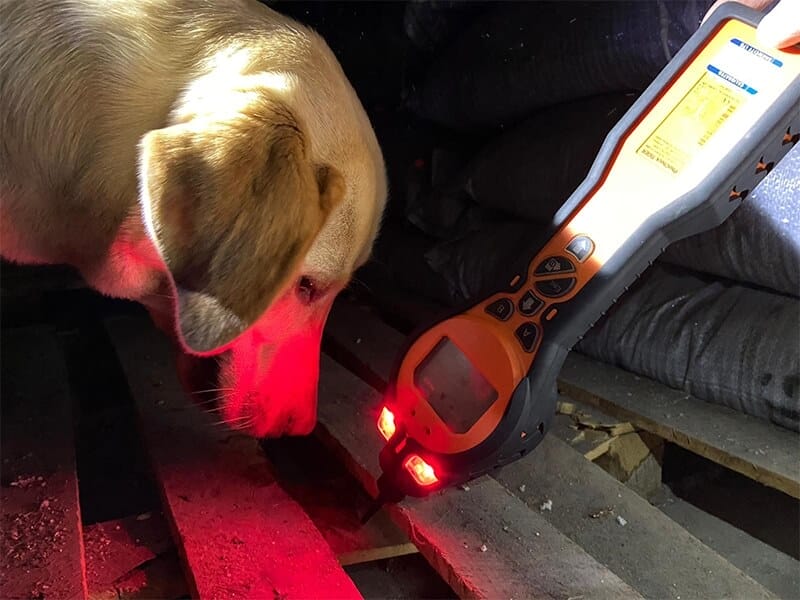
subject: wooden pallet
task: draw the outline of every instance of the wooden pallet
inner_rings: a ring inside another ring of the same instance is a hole
[[[708,403],[648,379],[575,353],[571,353],[559,376],[559,388],[562,393],[600,409],[761,483],[779,490],[795,498],[800,498],[800,470],[798,466],[798,450],[800,438],[796,433],[725,407]]]
[[[139,411],[140,424],[162,494],[164,514],[150,513],[93,525],[82,531],[73,439],[71,393],[63,355],[52,328],[40,326],[3,330],[2,347],[3,434],[2,531],[3,549],[0,567],[0,598],[178,598],[188,594],[196,598],[358,598],[362,596],[341,566],[417,551],[394,526],[358,528],[356,512],[348,516],[352,533],[338,527],[349,522],[328,506],[324,518],[312,521],[304,508],[282,488],[257,441],[209,425],[209,416],[188,403],[179,385],[167,342],[146,319],[125,317],[106,323]],[[317,525],[331,520],[331,528],[323,535]],[[185,576],[175,576],[179,560]],[[178,555],[168,551],[177,545]]]
[[[193,597],[360,597],[341,565],[419,551],[460,597],[510,598],[773,597],[767,590],[582,455],[597,455],[597,447],[577,451],[552,434],[531,455],[495,475],[425,500],[408,500],[379,514],[380,529],[356,534],[355,513],[318,515],[276,478],[276,472],[255,442],[208,426],[209,417],[186,404],[176,379],[170,348],[146,319],[125,317],[106,324],[139,411],[142,429],[162,493],[165,522],[156,513],[95,525],[81,531],[71,427],[70,393],[62,359],[51,330],[40,326],[2,332],[3,408],[21,407],[3,420],[3,457],[36,455],[35,469],[3,468],[4,550],[20,540],[20,531],[5,527],[6,521],[58,505],[56,528],[63,533],[63,551],[33,573],[24,562],[11,563],[5,551],[0,582],[0,598],[28,597],[46,589],[64,591],[47,597],[101,598]],[[322,366],[318,435],[370,493],[374,494],[380,438],[374,425],[381,391],[403,336],[369,308],[341,299],[330,317]],[[733,414],[727,426],[759,436],[773,435],[764,453],[734,447],[713,428],[705,428],[677,413],[712,416],[715,412],[693,413],[675,397],[664,396],[675,409],[646,412],[630,399],[657,397],[666,391],[603,366],[569,362],[560,382],[565,402],[584,401],[790,494],[799,479],[783,459],[796,445],[797,437],[773,427]],[[181,564],[186,576],[179,581],[163,575]],[[7,401],[10,388],[25,402],[17,405]],[[313,561],[316,581],[301,576]],[[177,545],[180,554],[164,552],[166,542]],[[54,442],[43,447],[39,440],[44,433]],[[30,483],[45,483],[46,497]]]
[[[466,491],[452,490],[422,501],[412,499],[390,509],[393,518],[410,532],[421,551],[462,597],[515,597],[524,589],[537,590],[542,596],[629,597],[773,597],[772,594],[625,486],[553,436],[548,436],[538,449],[529,456],[503,469],[495,478],[482,478]],[[336,361],[324,359],[320,398],[320,419],[330,443],[373,494],[378,471],[377,456],[382,441],[374,426],[381,399],[377,390],[382,388],[404,336],[382,322],[371,310],[340,300],[329,318],[327,348]],[[552,510],[541,510],[547,501],[552,501]],[[546,565],[536,562],[546,555]]]

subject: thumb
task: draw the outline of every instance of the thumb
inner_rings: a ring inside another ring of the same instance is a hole
[[[760,42],[775,48],[784,48],[800,42],[800,0],[781,0],[769,13],[764,16],[757,30],[757,37]]]

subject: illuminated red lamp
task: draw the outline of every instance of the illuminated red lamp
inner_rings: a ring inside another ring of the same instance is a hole
[[[421,486],[429,486],[439,481],[432,466],[425,462],[422,458],[415,454],[411,454],[404,463],[404,466],[416,482]]]
[[[387,407],[383,407],[378,420],[378,428],[383,437],[388,441],[394,434],[396,430],[394,415]]]

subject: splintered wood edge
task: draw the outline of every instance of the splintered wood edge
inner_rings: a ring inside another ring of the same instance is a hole
[[[783,492],[795,498],[800,498],[800,472],[796,462],[797,450],[800,445],[800,435],[725,407],[705,402],[651,380],[571,352],[558,380],[559,391],[581,402],[594,406],[611,415],[630,422],[636,426],[763,484]],[[756,454],[757,448],[739,448],[736,436],[748,436],[770,447],[763,455]],[[717,425],[721,419],[731,422],[727,435],[731,440],[713,441],[710,428]],[[669,417],[659,418],[656,413],[667,409],[664,398],[668,398]],[[680,415],[686,421],[682,424],[677,422]],[[613,385],[616,389],[601,389]],[[786,465],[780,466],[781,458]],[[597,381],[602,377],[602,385]]]
[[[407,542],[401,544],[358,550],[341,554],[338,557],[339,563],[343,566],[348,566],[392,558],[400,557],[418,553],[417,547],[412,542]]]

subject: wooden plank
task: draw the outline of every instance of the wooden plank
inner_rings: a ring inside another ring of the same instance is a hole
[[[595,406],[604,411],[746,476],[800,499],[800,470],[798,466],[798,449],[800,445],[800,435],[757,418],[746,415],[725,407],[705,402],[653,381],[573,352],[569,355],[559,377],[559,388],[561,392],[579,401]]]
[[[152,560],[172,547],[168,524],[160,513],[146,513],[121,519],[92,524],[84,529],[84,541],[88,590],[90,598],[96,598],[110,591],[116,593],[114,584],[145,563]]]
[[[639,496],[554,436],[549,434],[536,450],[527,457],[504,468],[495,478],[536,511],[548,500],[554,503],[552,509],[540,512],[545,519],[595,558],[647,597],[704,597],[708,596],[762,598],[773,597],[770,593]],[[394,351],[403,337],[364,309],[340,302],[330,316],[328,331],[341,348],[340,355],[348,354],[355,360],[363,360],[378,377],[386,378]],[[613,425],[604,427],[612,430],[629,431]],[[471,495],[475,488],[471,485],[465,495]],[[370,350],[365,354],[358,353],[361,347]],[[627,524],[621,525],[616,516],[622,517]]]
[[[341,363],[354,362],[362,366],[358,375],[377,390],[382,391],[397,358],[396,349],[400,347],[406,339],[404,335],[385,323],[371,307],[344,299],[339,299],[335,303],[327,322],[324,332],[326,344],[325,352]]]
[[[771,593],[640,496],[554,437],[548,435],[536,450],[527,457],[502,469],[495,478],[534,508],[549,500],[553,502],[552,509],[543,513],[548,521],[647,597],[658,598],[676,597],[689,598],[774,598]]]
[[[399,542],[401,543],[377,544],[373,544],[361,548],[348,551],[337,555],[339,562],[342,566],[349,566],[408,555],[418,553],[417,547],[412,542]]]
[[[125,575],[106,589],[98,591],[94,593],[90,592],[90,600],[180,600],[189,597],[189,591],[177,551],[173,549],[165,553],[161,554]]]
[[[2,516],[2,555],[0,559],[0,597],[4,599],[47,597],[70,599],[85,598],[87,594],[72,423],[72,410],[66,370],[52,330],[38,326],[1,332],[2,355],[0,387],[2,391],[2,488],[0,495],[0,512]]]
[[[423,555],[461,598],[639,598],[639,594],[559,532],[537,512],[531,510],[491,478],[485,477],[470,485],[469,494],[454,488],[423,500],[410,499],[387,508],[393,519],[404,529]],[[327,356],[322,358],[319,409],[320,433],[372,495],[376,494],[376,480],[380,472],[378,461],[381,439],[374,426],[381,398],[372,388]]]
[[[177,380],[172,354],[164,338],[145,321],[138,319],[107,320],[106,326],[114,343],[140,414],[147,447],[160,484],[165,507],[185,563],[186,573],[193,596],[201,598],[292,598],[327,597],[356,598],[360,595],[335,558],[319,532],[299,505],[278,485],[256,440],[210,425],[211,417],[189,404]]]
[[[417,549],[385,513],[380,513],[363,526],[360,522],[361,516],[372,503],[372,498],[365,493],[360,485],[318,439],[311,437],[288,437],[266,440],[262,445],[281,485],[303,509],[319,530],[342,566],[346,566],[417,553]]]

